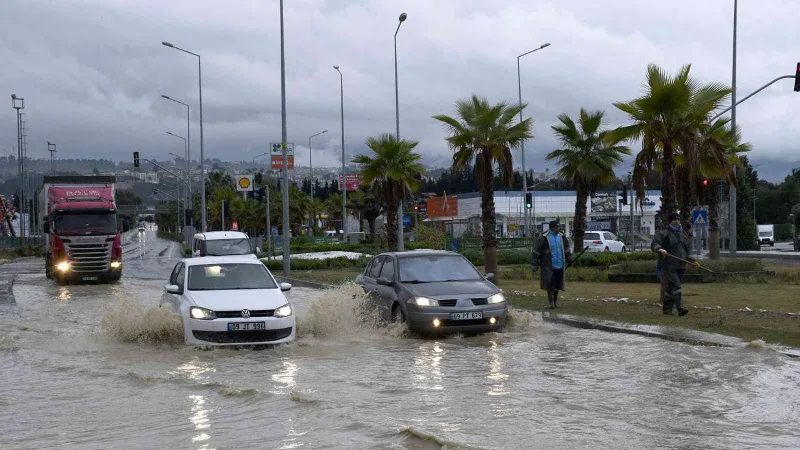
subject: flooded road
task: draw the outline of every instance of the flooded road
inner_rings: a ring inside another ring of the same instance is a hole
[[[0,266],[0,277],[18,273],[14,287],[15,305],[0,305],[0,448],[122,448],[219,449],[242,448],[287,449],[385,449],[493,448],[502,449],[566,448],[795,448],[800,440],[800,364],[767,348],[704,348],[640,337],[546,325],[530,314],[516,312],[509,332],[466,338],[423,340],[407,337],[402,329],[359,326],[352,287],[326,292],[295,288],[287,294],[297,307],[300,337],[297,343],[259,350],[200,350],[181,346],[173,317],[156,308],[163,284],[180,253],[176,244],[157,240],[150,232],[126,247],[124,273],[120,284],[58,287],[45,278],[40,258]]]

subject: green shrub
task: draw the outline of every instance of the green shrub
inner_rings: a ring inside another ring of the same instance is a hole
[[[42,256],[44,253],[44,245],[28,245],[24,247],[16,247],[6,248],[0,249],[0,259],[20,257]]]
[[[784,224],[774,224],[774,238],[776,242],[792,241],[792,229],[790,223]]]
[[[353,268],[363,269],[369,262],[370,258],[349,259],[345,257],[336,257],[338,258],[324,259],[320,260],[316,259],[301,259],[295,258],[291,260],[291,266],[293,270],[325,270]],[[283,267],[283,260],[274,260],[272,261],[264,261],[264,264],[272,271],[280,271]]]
[[[174,233],[158,230],[157,233],[157,237],[161,239],[174,241],[177,242],[184,242],[184,237],[182,233]]]

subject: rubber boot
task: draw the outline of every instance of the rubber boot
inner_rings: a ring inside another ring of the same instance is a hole
[[[559,292],[558,290],[554,290],[553,293],[553,307],[556,308],[558,307],[558,303],[557,305]]]
[[[547,290],[548,297],[549,303],[549,307],[550,309],[554,309],[555,307],[555,303],[553,297],[553,291],[549,290]]]

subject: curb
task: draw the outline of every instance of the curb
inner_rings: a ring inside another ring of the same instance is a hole
[[[745,341],[734,337],[722,335],[712,335],[718,340],[705,339],[698,337],[686,336],[637,328],[637,325],[613,322],[602,322],[597,319],[546,312],[541,312],[542,319],[546,322],[564,325],[582,329],[593,329],[608,332],[637,335],[693,345],[730,348],[737,346],[745,345]],[[286,282],[295,286],[322,290],[336,287],[334,285],[285,277],[275,277],[281,282]],[[794,358],[800,358],[800,351],[776,350],[781,354]],[[686,329],[686,333],[698,333],[697,331]],[[536,312],[538,311],[527,309],[526,311]]]

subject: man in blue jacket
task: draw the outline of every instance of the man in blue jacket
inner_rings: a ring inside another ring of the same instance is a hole
[[[686,315],[690,311],[682,306],[682,279],[686,270],[686,264],[675,257],[688,261],[693,267],[699,267],[699,265],[690,254],[689,238],[682,228],[679,214],[671,214],[668,227],[657,234],[651,244],[651,249],[659,254],[659,259],[662,269],[662,277],[666,279],[666,288],[664,293],[663,314],[672,315],[674,307],[680,316]]]
[[[549,223],[549,231],[538,239],[533,249],[531,265],[534,272],[541,266],[540,288],[547,291],[550,310],[557,307],[558,294],[560,290],[565,290],[565,281],[564,272],[567,266],[572,263],[572,254],[567,237],[561,233],[559,222],[554,220]]]

